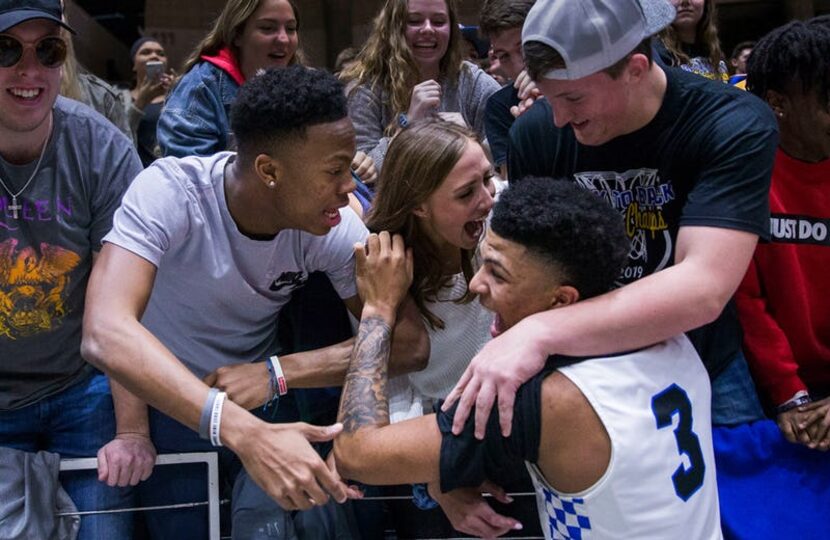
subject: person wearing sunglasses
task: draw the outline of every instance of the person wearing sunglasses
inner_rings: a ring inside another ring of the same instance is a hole
[[[112,215],[132,178],[141,171],[141,163],[129,139],[111,124],[83,104],[58,96],[67,48],[60,29],[73,30],[62,20],[59,0],[0,0],[0,359],[0,449],[9,454],[45,451],[57,453],[63,458],[99,456],[99,470],[62,474],[61,483],[80,511],[103,510],[130,505],[128,486],[150,475],[155,456],[144,427],[115,416],[128,396],[83,360],[79,351],[87,280],[102,239],[111,227]],[[82,516],[79,539],[130,538],[132,522],[129,513]],[[21,513],[18,517],[28,528],[53,522],[53,515],[27,518]],[[0,485],[8,487],[16,470],[6,467]],[[28,537],[44,538],[53,536],[43,531]],[[0,526],[0,537],[7,537]]]
[[[0,40],[0,66],[5,68],[12,67],[19,63],[26,49],[33,49],[39,63],[44,67],[51,69],[60,67],[66,59],[68,43],[61,36],[47,36],[32,44],[24,44],[12,35],[1,35]]]

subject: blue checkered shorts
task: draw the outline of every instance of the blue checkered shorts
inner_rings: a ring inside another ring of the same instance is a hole
[[[550,537],[554,539],[571,540],[581,540],[590,538],[591,524],[589,517],[580,513],[584,500],[580,498],[563,498],[547,489],[543,489]]]

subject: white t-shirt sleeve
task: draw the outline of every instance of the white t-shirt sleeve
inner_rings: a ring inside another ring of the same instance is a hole
[[[183,173],[174,165],[165,159],[163,163],[151,166],[140,173],[127,190],[120,206],[113,216],[113,227],[103,240],[130,251],[158,267],[163,254],[187,236],[190,225],[189,202],[185,188],[174,179],[176,172]]]

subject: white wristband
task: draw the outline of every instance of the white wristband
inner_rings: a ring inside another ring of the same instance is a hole
[[[269,359],[277,384],[277,390],[280,396],[284,395],[288,392],[287,383],[279,359],[278,355],[272,355]]]
[[[223,408],[224,402],[227,397],[227,393],[223,392],[219,392],[214,401],[210,421],[210,441],[213,446],[222,446],[220,438],[221,417]]]

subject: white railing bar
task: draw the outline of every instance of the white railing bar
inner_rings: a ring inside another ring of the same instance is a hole
[[[220,540],[218,477],[218,455],[214,452],[201,452],[197,453],[185,453],[157,455],[156,465],[172,465],[186,463],[199,463],[203,462],[207,464],[208,498],[207,502],[186,503],[159,507],[146,507],[138,509],[123,509],[81,512],[61,515],[86,515],[106,513],[114,513],[138,510],[158,510],[166,508],[190,508],[207,504],[208,508],[209,528],[209,540]],[[97,457],[89,458],[70,458],[61,460],[60,471],[69,471],[97,469],[98,464]]]

